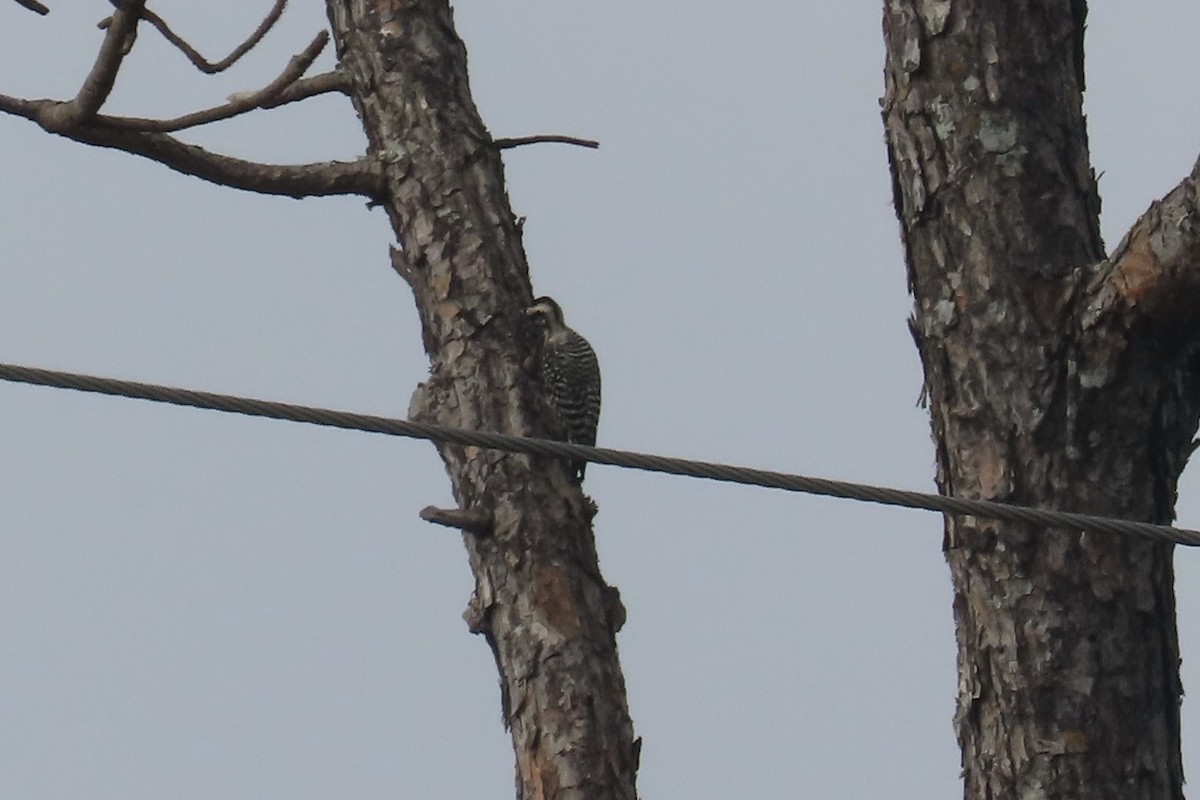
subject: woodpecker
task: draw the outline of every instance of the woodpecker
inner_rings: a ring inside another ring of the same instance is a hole
[[[561,307],[550,297],[540,297],[524,312],[540,324],[544,336],[539,364],[540,378],[547,403],[557,415],[567,442],[590,446],[595,445],[601,402],[601,379],[597,357],[589,343],[575,331],[565,325]],[[582,482],[587,462],[572,460],[571,469],[577,481]]]

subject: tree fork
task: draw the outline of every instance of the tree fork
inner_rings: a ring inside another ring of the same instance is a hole
[[[1099,197],[1089,159],[1083,107],[1083,1],[886,0],[884,18],[887,59],[883,118],[915,310],[912,325],[924,367],[942,493],[1161,522],[1173,520],[1176,482],[1189,454],[1199,410],[1195,304],[1187,325],[1166,324],[1136,287],[1172,281],[1194,293],[1197,276],[1168,274],[1168,259],[1106,259],[1098,224]],[[1181,798],[1178,659],[1171,545],[958,516],[946,518],[945,548],[954,586],[959,681],[956,720],[967,798]]]
[[[506,198],[501,158],[469,94],[465,48],[456,33],[447,0],[326,0],[338,54],[373,154],[387,166],[382,201],[400,245],[392,261],[413,291],[431,364],[431,377],[416,390],[409,410],[413,419],[515,434],[545,435],[551,424],[534,396],[526,367],[535,341],[521,312],[533,299],[518,225]],[[467,611],[469,626],[487,637],[499,667],[505,724],[510,727],[516,758],[517,798],[635,798],[637,754],[616,647],[612,592],[600,575],[586,500],[556,461],[446,445],[440,448],[459,507],[490,510],[492,536],[463,536],[477,585]]]

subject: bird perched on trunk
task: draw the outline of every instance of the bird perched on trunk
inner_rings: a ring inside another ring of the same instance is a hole
[[[565,324],[561,307],[550,297],[540,297],[524,312],[539,323],[544,334],[539,364],[540,378],[546,402],[557,414],[566,442],[590,446],[595,446],[601,399],[601,378],[596,354],[588,342]],[[572,460],[571,469],[578,482],[582,482],[586,466],[586,461]]]

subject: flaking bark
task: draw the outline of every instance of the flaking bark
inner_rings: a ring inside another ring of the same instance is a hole
[[[1196,205],[1195,173],[1137,223],[1111,260],[1106,260],[1098,223],[1099,200],[1089,158],[1082,106],[1084,3],[1079,0],[885,0],[887,59],[883,116],[915,311],[911,325],[923,362],[941,488],[945,493],[1165,523],[1173,519],[1177,479],[1191,451],[1200,398],[1196,338],[1198,243],[1187,211]],[[958,516],[946,520],[945,549],[953,580],[959,678],[956,720],[967,798],[1181,798],[1178,664],[1171,546]]]
[[[393,253],[393,263],[412,289],[421,318],[423,340],[431,362],[431,376],[412,396],[411,417],[454,426],[544,437],[551,423],[536,400],[527,366],[536,341],[522,312],[533,300],[519,229],[506,197],[501,159],[469,95],[465,48],[455,32],[446,0],[327,0],[342,71],[348,76],[372,153],[387,164],[383,204],[400,245]],[[635,798],[636,751],[615,641],[620,604],[599,573],[587,502],[559,462],[467,447],[440,447],[460,509],[486,509],[491,518],[491,536],[464,535],[476,587],[466,615],[471,629],[486,636],[499,667],[504,721],[510,727],[517,761],[517,798]]]

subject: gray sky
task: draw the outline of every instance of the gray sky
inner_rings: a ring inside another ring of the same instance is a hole
[[[451,502],[441,463],[428,444],[0,383],[0,795],[19,799],[512,797],[512,761],[490,651],[460,620],[472,582],[459,536],[417,520],[420,507]],[[904,322],[909,311],[878,110],[883,82],[878,2],[581,4],[550,0],[456,5],[478,105],[495,136],[559,132],[600,139],[601,151],[542,145],[506,155],[510,198],[525,227],[535,291],[555,296],[600,354],[606,385],[600,444],[929,490],[934,485],[926,415],[916,406],[921,371]],[[645,798],[789,796],[952,798],[960,794],[952,718],[955,678],[950,592],[938,516],[593,466],[587,474],[604,574],[621,589],[630,617],[619,640],[635,725],[644,742],[640,787]],[[217,188],[136,159],[55,139],[23,121],[0,116],[0,360],[399,416],[427,369],[409,291],[387,264],[388,224],[358,199],[291,201]],[[1143,209],[1187,172],[1200,149],[1195,4],[1181,0],[1122,3],[1094,2],[1088,30],[1089,118],[1110,247]],[[109,111],[167,117],[267,83],[324,23],[322,3],[298,1],[260,48],[227,75],[205,79],[148,30],[127,62]],[[93,59],[107,2],[57,2],[47,19],[0,0],[0,93],[70,97]],[[355,157],[364,141],[348,102],[324,99],[198,130],[187,139],[237,155],[281,162]],[[153,6],[211,57],[223,55],[254,26],[269,2],[158,0]],[[1177,555],[1185,687],[1200,685],[1197,557]],[[1183,479],[1180,522],[1200,527],[1194,471]],[[1190,703],[1184,705],[1185,757],[1193,771],[1200,734]]]

